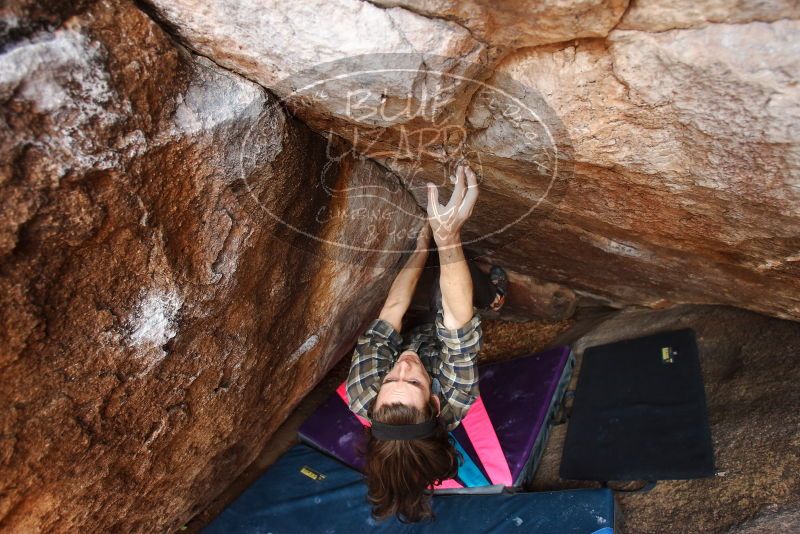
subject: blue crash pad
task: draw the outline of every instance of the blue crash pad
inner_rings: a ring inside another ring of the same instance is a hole
[[[304,444],[298,444],[285,454],[259,479],[211,523],[203,532],[210,533],[259,533],[286,534],[309,533],[347,534],[364,531],[387,532],[429,532],[439,534],[460,534],[485,532],[611,534],[614,530],[614,494],[608,489],[592,489],[551,492],[483,495],[451,495],[433,497],[433,504],[436,520],[404,526],[394,518],[378,523],[371,518],[369,505],[366,500],[366,488],[360,473]]]

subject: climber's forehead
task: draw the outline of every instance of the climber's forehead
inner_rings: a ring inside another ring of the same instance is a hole
[[[391,380],[382,384],[376,399],[375,410],[386,404],[392,404],[399,403],[419,409],[424,409],[430,395],[428,387],[423,383],[416,384],[409,382],[397,380]]]
[[[385,404],[399,403],[415,407],[420,409],[424,408],[431,393],[430,384],[430,378],[419,357],[414,352],[406,351],[399,357],[394,365],[384,377],[376,401],[375,409]]]

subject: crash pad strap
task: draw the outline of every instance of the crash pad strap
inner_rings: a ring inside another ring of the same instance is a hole
[[[513,480],[508,463],[501,447],[496,433],[480,395],[470,407],[462,423],[467,434],[485,470],[493,484],[501,484],[507,486],[513,486]]]

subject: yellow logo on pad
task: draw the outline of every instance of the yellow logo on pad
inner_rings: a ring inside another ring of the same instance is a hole
[[[325,475],[314,470],[307,466],[303,466],[300,470],[301,473],[310,478],[317,481],[323,480],[327,477]]]

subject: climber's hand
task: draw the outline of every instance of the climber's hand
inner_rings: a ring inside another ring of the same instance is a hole
[[[461,228],[471,214],[478,196],[478,190],[477,177],[467,163],[457,167],[455,174],[451,179],[454,183],[454,188],[451,198],[446,206],[439,205],[437,188],[433,183],[428,183],[428,199],[427,212],[434,239],[439,247],[460,244],[460,232]]]

